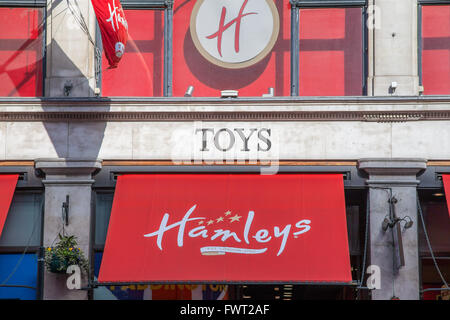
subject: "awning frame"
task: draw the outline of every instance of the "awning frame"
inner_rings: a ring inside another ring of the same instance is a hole
[[[101,171],[94,176],[95,182],[93,185],[93,190],[103,191],[115,187],[118,176],[123,174],[182,173],[245,173],[259,173],[264,166],[258,165],[138,165],[129,164],[125,165],[109,165],[103,166]],[[364,176],[359,171],[356,165],[332,165],[280,165],[279,170],[280,174],[286,173],[335,174],[342,174],[344,178],[344,189],[351,189],[368,190]],[[359,290],[369,289],[362,284],[359,280],[353,280],[350,282],[307,282],[303,281],[295,282],[270,282],[258,281],[253,284],[272,285],[292,284],[295,285],[327,285],[355,287]],[[171,281],[149,282],[133,282],[129,283],[121,282],[112,282],[100,283],[96,281],[89,281],[89,287],[93,288],[107,286],[143,285],[158,284],[169,284],[173,285],[182,284],[204,284],[206,281]],[[254,282],[231,282],[216,280],[218,281],[207,283],[215,283],[237,285],[251,284]],[[95,249],[95,245],[92,243],[90,248]]]
[[[148,165],[144,166],[140,165],[127,165],[121,166],[116,165],[112,166],[103,166],[101,171],[94,177],[95,181],[93,185],[93,189],[100,188],[114,188],[117,180],[117,176],[124,174],[161,173],[196,173],[200,174],[205,173],[260,173],[263,168],[267,168],[267,166],[255,165]],[[344,188],[361,189],[366,189],[367,187],[364,177],[358,170],[356,166],[348,165],[338,166],[340,165],[310,165],[306,166],[294,165],[280,165],[278,171],[280,174],[287,173],[304,173],[317,174],[321,173],[328,174],[342,174],[344,177]]]
[[[147,281],[141,282],[109,282],[101,283],[97,281],[94,281],[90,284],[92,288],[102,287],[109,286],[120,286],[143,285],[190,285],[213,284],[236,285],[284,285],[288,284],[295,285],[303,285],[326,286],[342,286],[359,287],[359,289],[364,289],[364,287],[360,287],[359,282],[354,280],[351,282],[326,282],[292,281],[278,282],[248,281],[206,281],[170,281],[148,282]]]

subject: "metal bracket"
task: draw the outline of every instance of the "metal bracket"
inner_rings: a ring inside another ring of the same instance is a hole
[[[66,195],[66,200],[62,205],[62,218],[63,222],[67,227],[69,224],[69,195]]]
[[[165,0],[165,6],[169,9],[173,9],[174,1],[175,0]]]

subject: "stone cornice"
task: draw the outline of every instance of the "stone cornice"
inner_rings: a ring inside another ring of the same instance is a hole
[[[30,122],[37,121],[41,122],[64,121],[102,121],[111,122],[115,121],[124,122],[147,122],[151,121],[166,122],[171,122],[180,121],[184,122],[195,121],[314,121],[352,121],[375,122],[390,122],[423,121],[439,120],[444,121],[450,120],[450,110],[446,111],[435,110],[431,111],[374,111],[370,112],[364,111],[280,111],[238,112],[234,111],[230,112],[141,112],[137,111],[109,112],[58,112],[54,111],[16,112],[0,112],[0,121],[7,122]]]
[[[388,159],[378,158],[369,159],[362,159],[358,160],[358,169],[364,171],[369,175],[369,179],[366,181],[367,185],[374,187],[381,186],[415,186],[421,182],[417,179],[417,175],[419,175],[425,171],[427,166],[427,160],[423,159],[391,158]]]
[[[413,104],[419,104],[442,103],[450,104],[450,95],[439,96],[434,96],[335,96],[299,97],[287,96],[262,98],[258,97],[223,98],[211,97],[110,97],[97,97],[99,98],[89,97],[82,98],[80,97],[69,98],[57,97],[53,98],[47,97],[38,98],[26,97],[0,97],[0,105],[5,104],[39,104],[43,106],[60,105],[76,105],[80,104],[96,106],[101,105],[114,105],[118,104],[125,105],[130,105],[134,104],[141,105],[169,105],[173,104],[180,105],[190,105],[207,104],[222,105],[226,104],[233,105],[251,104],[266,105],[295,104],[319,104],[323,103],[330,104],[402,104],[406,103]]]
[[[423,159],[413,158],[369,158],[365,159],[358,159],[358,168],[366,172],[371,176],[406,176],[410,175],[414,177],[425,170],[427,166],[427,160]]]
[[[78,182],[86,181],[85,176],[91,177],[92,174],[94,174],[100,170],[102,166],[102,160],[98,159],[85,159],[53,158],[45,159],[35,159],[35,168],[38,172],[38,176],[44,174],[47,176],[58,177],[68,175],[72,178],[68,179],[63,179],[65,184],[68,180]],[[54,180],[61,180],[60,178],[56,179],[54,178],[47,181],[53,181],[54,184]],[[77,177],[77,180],[73,178]],[[81,180],[78,177],[82,177]]]
[[[158,121],[162,122],[183,121],[343,121],[378,122],[392,122],[450,120],[450,97],[439,97],[347,97],[293,98],[287,97],[262,99],[248,98],[228,99],[206,98],[160,98],[132,99],[118,98],[114,99],[98,98],[58,99],[39,99],[35,98],[23,99],[0,98],[0,121],[18,122],[23,121],[120,121],[124,122],[137,121]]]

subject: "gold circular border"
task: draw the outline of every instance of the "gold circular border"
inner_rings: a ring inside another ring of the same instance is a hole
[[[265,0],[272,12],[274,26],[273,30],[272,35],[268,44],[258,55],[251,59],[243,62],[237,63],[230,63],[224,62],[216,58],[211,55],[204,49],[199,40],[197,36],[196,27],[196,18],[199,10],[201,6],[205,0],[197,0],[192,11],[190,21],[190,27],[191,37],[193,41],[195,46],[200,53],[205,59],[214,64],[224,68],[232,69],[236,69],[245,68],[253,65],[257,63],[263,59],[273,48],[276,42],[278,37],[280,24],[279,19],[279,14],[276,6],[273,0]]]

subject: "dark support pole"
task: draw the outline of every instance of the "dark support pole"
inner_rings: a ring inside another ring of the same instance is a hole
[[[165,55],[164,62],[164,89],[163,95],[167,97],[172,96],[172,45],[173,23],[173,0],[166,0],[165,16],[164,31],[164,57]]]
[[[291,0],[291,96],[299,96],[299,9],[296,4],[296,0]]]
[[[43,300],[44,294],[44,283],[45,261],[45,247],[43,246],[44,228],[44,224],[45,202],[42,196],[40,206],[41,206],[40,211],[41,217],[40,234],[40,246],[38,250],[38,270],[37,281],[36,300]]]
[[[423,50],[422,31],[422,6],[420,3],[418,6],[418,70],[419,82],[419,86],[423,86],[422,77],[422,54]]]
[[[45,89],[46,90],[45,84],[46,82],[46,78],[47,72],[46,68],[47,68],[46,64],[47,58],[47,42],[46,44],[47,38],[47,23],[46,25],[47,17],[47,9],[45,6],[43,9],[43,35],[42,46],[43,50],[42,54],[42,67],[43,72],[42,79],[43,79],[42,84],[42,93],[41,91],[42,97],[46,95]]]
[[[368,68],[368,30],[367,26],[368,16],[367,8],[365,5],[362,10],[363,10],[362,15],[362,68],[363,72],[362,73],[362,95],[365,96],[367,95],[367,90]]]
[[[45,252],[44,247],[40,246],[39,248],[38,255],[38,273],[37,282],[36,299],[38,300],[42,300],[43,298],[43,294],[44,276],[45,262],[44,264]]]

